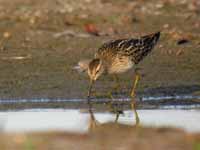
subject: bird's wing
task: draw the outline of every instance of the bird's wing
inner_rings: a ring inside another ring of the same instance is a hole
[[[133,39],[121,39],[109,42],[104,44],[98,49],[97,54],[100,55],[108,55],[106,54],[114,55],[118,54],[119,55],[126,56],[130,57],[132,61],[136,64],[138,63],[150,52],[157,42],[160,36],[160,32],[158,32],[153,34],[147,35],[137,39],[131,38]]]
[[[136,64],[140,62],[146,55],[150,53],[153,48],[156,44],[159,39],[160,35],[160,32],[156,33],[150,35],[147,35],[137,39],[133,39],[123,40],[125,41],[120,44],[122,45],[117,45],[120,47],[120,51],[117,53],[120,53],[122,55],[129,56],[134,63]]]
[[[97,51],[96,55],[99,56],[106,56],[112,54],[114,55],[115,54],[119,51],[120,51],[120,48],[122,48],[118,46],[119,44],[125,40],[127,39],[117,39],[119,40],[114,40],[104,43]]]

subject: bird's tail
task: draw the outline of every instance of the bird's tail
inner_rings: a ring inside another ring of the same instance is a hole
[[[141,37],[138,41],[138,45],[136,50],[134,51],[134,55],[133,55],[134,57],[132,58],[135,63],[136,64],[140,62],[147,54],[151,52],[151,51],[154,47],[158,41],[160,37],[160,32],[157,32],[155,33]]]

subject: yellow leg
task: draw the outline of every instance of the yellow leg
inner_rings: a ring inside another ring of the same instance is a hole
[[[111,99],[108,104],[109,109],[112,113],[113,111],[113,105],[112,107],[113,103],[113,97],[111,92],[108,92],[107,94],[109,99],[110,98]]]
[[[115,73],[113,77],[115,82],[114,90],[119,93],[122,92],[120,91],[124,89],[123,88],[127,90],[128,88],[125,86],[121,86],[119,81],[120,81],[117,75]]]
[[[136,74],[135,79],[133,85],[133,87],[131,91],[131,99],[132,97],[131,104],[131,108],[134,112],[135,115],[136,125],[139,125],[140,120],[138,114],[136,110],[135,95],[136,95],[135,92],[135,90],[137,86],[139,79],[140,78],[138,74]]]
[[[133,87],[131,91],[131,96],[132,98],[135,97],[136,94],[135,93],[136,88],[139,80],[140,78],[141,77],[137,74],[136,73],[135,79],[133,85]]]
[[[135,106],[136,106],[134,98],[131,103],[131,108],[134,112],[135,116],[136,125],[139,125],[140,121],[137,111]]]

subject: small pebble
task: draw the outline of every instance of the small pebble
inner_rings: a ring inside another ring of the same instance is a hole
[[[29,23],[33,25],[34,24],[36,23],[36,20],[33,16],[31,19],[30,17]]]
[[[189,43],[189,40],[185,39],[181,39],[179,40],[178,40],[177,44],[180,45]]]
[[[7,39],[11,37],[11,33],[9,32],[4,32],[3,35],[3,37]]]
[[[169,28],[169,24],[164,24],[163,27],[164,28],[166,29]]]

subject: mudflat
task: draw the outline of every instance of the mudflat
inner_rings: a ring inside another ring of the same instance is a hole
[[[171,1],[152,0],[148,1],[135,1],[121,0],[116,2],[112,0],[80,1],[58,0],[60,1],[48,0],[43,1],[39,0],[35,1],[31,0],[18,0],[8,1],[0,0],[0,35],[1,40],[0,45],[0,99],[19,99],[24,98],[28,99],[39,98],[59,98],[63,99],[70,98],[85,98],[88,85],[88,76],[77,73],[73,68],[80,59],[89,59],[94,57],[94,53],[104,42],[115,39],[132,37],[135,38],[154,32],[161,31],[161,37],[158,44],[149,56],[144,59],[137,67],[141,69],[142,78],[137,91],[139,95],[165,95],[182,94],[199,95],[200,87],[200,51],[200,20],[199,3],[188,0],[183,2],[177,0]],[[104,76],[97,82],[95,87],[99,93],[99,97],[105,97],[105,91],[112,88],[115,84],[111,76]],[[120,76],[120,81],[124,92],[128,94],[134,75],[134,70]]]

